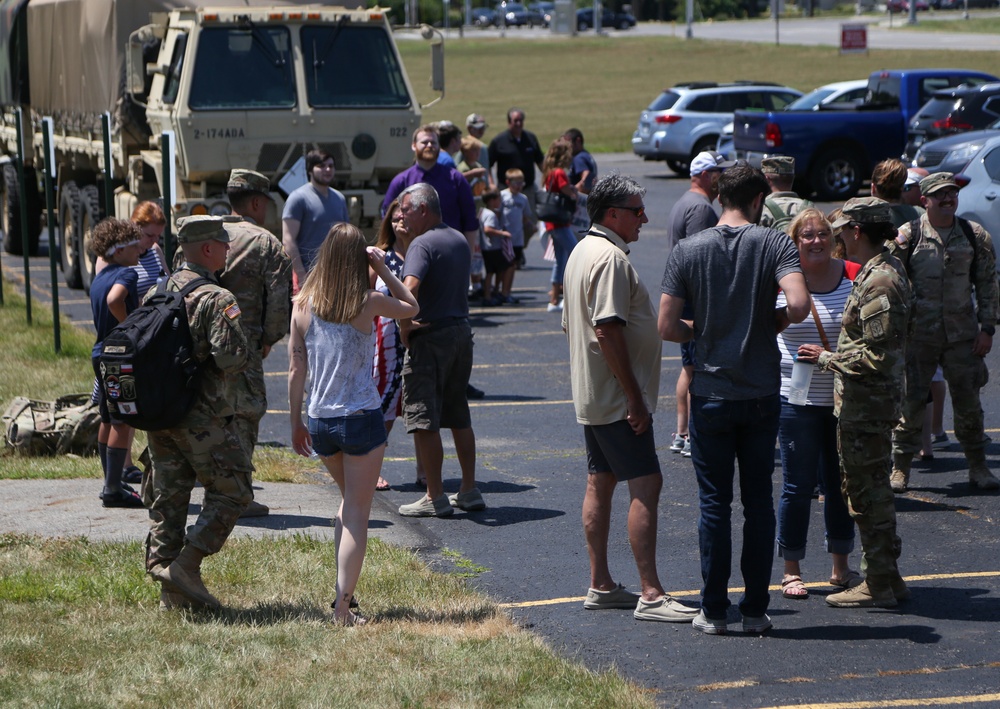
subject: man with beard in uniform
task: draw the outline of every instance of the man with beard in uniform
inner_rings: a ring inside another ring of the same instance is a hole
[[[252,170],[233,169],[227,187],[227,194],[234,216],[224,218],[226,230],[230,238],[230,247],[225,269],[219,276],[219,283],[235,296],[241,311],[241,319],[249,348],[247,369],[232,378],[233,387],[230,397],[236,411],[235,423],[251,455],[258,440],[259,424],[267,408],[263,363],[273,345],[282,339],[288,332],[290,318],[291,262],[278,239],[263,227],[269,203],[270,182],[265,176]],[[268,506],[252,500],[241,517],[266,516],[269,512]]]

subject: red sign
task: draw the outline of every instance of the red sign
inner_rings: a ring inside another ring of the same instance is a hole
[[[868,49],[867,44],[867,24],[843,24],[841,27],[841,40],[840,53],[867,53]]]

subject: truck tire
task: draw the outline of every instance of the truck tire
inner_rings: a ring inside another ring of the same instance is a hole
[[[94,185],[89,185],[82,188],[80,192],[80,220],[77,232],[80,242],[80,257],[82,286],[89,296],[91,285],[96,274],[96,256],[91,250],[91,239],[94,226],[102,219],[102,212],[98,188]]]
[[[855,153],[848,149],[828,149],[816,159],[810,172],[810,183],[820,201],[844,201],[856,195],[863,182],[863,175],[861,161]]]
[[[3,193],[0,199],[0,228],[3,232],[3,249],[13,255],[23,255],[23,245],[21,229],[20,192],[16,167],[12,164],[3,165],[2,184]],[[28,219],[28,241],[29,255],[34,256],[38,253],[40,230],[37,187],[32,184],[34,180],[34,171],[28,167],[26,172]]]
[[[669,159],[665,161],[669,168],[678,175],[683,177],[689,175],[689,163],[684,161]]]
[[[69,288],[80,288],[82,284],[80,265],[80,245],[77,231],[79,224],[80,202],[80,192],[75,182],[69,180],[60,187],[60,204],[58,222],[58,227],[50,229],[50,235],[58,234],[59,249],[64,281]]]

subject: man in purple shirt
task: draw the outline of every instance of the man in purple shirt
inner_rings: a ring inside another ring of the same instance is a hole
[[[427,183],[434,187],[439,196],[443,223],[465,235],[472,249],[478,246],[479,224],[471,188],[461,173],[454,169],[437,163],[440,147],[437,129],[429,125],[419,127],[414,134],[412,145],[415,157],[415,164],[397,175],[390,184],[381,207],[384,214],[392,200],[397,198],[404,189],[418,183]]]

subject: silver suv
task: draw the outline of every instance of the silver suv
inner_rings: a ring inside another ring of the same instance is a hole
[[[800,96],[801,92],[793,88],[765,82],[737,81],[730,83],[698,82],[681,83],[662,92],[641,115],[632,139],[633,152],[646,160],[665,160],[670,169],[681,175],[687,175],[690,160],[701,151],[714,149],[725,124],[731,121],[734,111],[747,109],[765,111],[780,110]]]

